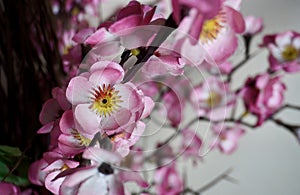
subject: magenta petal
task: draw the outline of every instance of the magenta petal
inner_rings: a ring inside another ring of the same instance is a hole
[[[47,124],[42,126],[37,132],[39,134],[43,134],[50,133],[52,130],[54,126],[54,122],[51,122]]]
[[[70,81],[66,91],[66,95],[68,100],[69,101],[74,105],[85,103],[89,102],[91,97],[91,91],[93,87],[92,83],[89,82],[87,78],[81,76],[77,76]]]
[[[67,176],[62,185],[63,186],[70,187],[74,187],[82,182],[88,178],[89,178],[98,173],[98,171],[96,167],[82,167],[84,168],[79,168],[76,172],[68,176]]]
[[[94,28],[86,28],[88,29],[84,29],[80,31],[76,34],[75,35],[72,40],[78,43],[84,43],[84,42],[87,38],[88,37],[94,32]]]
[[[59,171],[55,171],[51,172],[46,176],[45,181],[45,187],[54,194],[58,194],[59,193],[59,189],[61,185],[65,178],[59,178],[53,181],[52,180],[61,172]]]
[[[245,22],[243,17],[240,12],[239,12],[232,8],[227,6],[224,6],[225,11],[227,16],[228,23],[233,30],[237,33],[243,33],[245,30]]]
[[[155,105],[154,101],[150,98],[150,97],[146,96],[144,98],[144,104],[145,106],[143,112],[141,116],[141,119],[148,117],[152,111]]]
[[[85,41],[85,44],[95,45],[100,43],[104,41],[105,41],[105,40],[109,35],[109,34],[106,30],[105,28],[101,28],[99,29],[94,33],[88,37]]]
[[[55,120],[59,117],[59,112],[61,109],[61,108],[56,99],[50,99],[46,101],[43,106],[39,116],[40,123],[44,125]]]
[[[74,114],[76,120],[82,129],[81,130],[85,133],[92,135],[96,133],[99,129],[99,127],[101,119],[97,114],[90,110],[90,104],[81,104],[77,106],[76,106]]]
[[[122,84],[116,85],[114,86],[117,91],[119,91],[118,95],[121,96],[122,103],[121,101],[120,106],[129,110],[132,112],[135,112],[139,110],[143,107],[143,103],[141,98],[141,94],[138,93],[136,86],[129,82],[125,83],[127,84]]]
[[[132,112],[126,109],[121,109],[123,110],[120,110],[114,114],[113,114],[108,117],[103,118],[101,122],[101,126],[104,131],[111,131],[119,129],[120,127],[123,128],[133,123],[134,121],[134,116]]]
[[[61,119],[59,124],[60,128],[61,131],[65,134],[70,134],[70,129],[74,129],[75,127],[74,119],[73,115],[73,111],[71,110],[67,110],[69,111],[64,112]]]
[[[109,27],[109,31],[114,33],[122,31],[126,29],[132,28],[137,26],[141,23],[142,19],[142,16],[140,15],[132,15],[127,17],[126,17],[118,21],[117,21]]]

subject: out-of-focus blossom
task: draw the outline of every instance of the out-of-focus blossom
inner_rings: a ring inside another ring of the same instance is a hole
[[[212,130],[216,137],[213,141],[212,146],[213,148],[218,147],[222,153],[226,154],[230,154],[234,152],[237,148],[238,144],[238,142],[241,136],[244,135],[245,131],[242,127],[238,125],[231,127],[227,126],[223,126],[223,124],[217,124],[212,127]]]
[[[203,117],[207,117],[212,120],[215,121],[224,119],[228,114],[234,105],[235,103],[235,97],[234,93],[229,90],[228,84],[221,81],[215,77],[212,77],[207,79],[202,83],[194,88],[194,89],[191,93],[190,99],[192,104],[197,112],[198,116]]]
[[[19,187],[14,185],[15,184],[4,182],[0,182],[0,194],[3,195],[19,195],[21,192]]]
[[[258,18],[253,16],[246,16],[245,19],[245,32],[244,30],[243,35],[247,36],[251,36],[255,35],[259,33],[263,30],[263,20],[262,18]]]
[[[183,152],[183,156],[187,158],[193,158],[194,162],[195,164],[196,162],[196,160],[201,159],[200,154],[200,149],[202,145],[202,142],[201,138],[197,135],[197,133],[189,129],[183,129],[181,132],[182,137],[181,146],[181,151]]]
[[[171,124],[171,126],[176,127],[180,124],[182,120],[183,108],[183,102],[180,101],[180,99],[176,93],[172,90],[171,90],[163,94],[162,101],[164,106],[167,111],[167,117],[169,120]]]
[[[269,59],[270,66],[270,70],[273,71],[283,70],[289,73],[297,72],[300,71],[300,34],[296,32],[291,31],[287,31],[287,32],[276,34],[268,35],[264,37],[263,41],[262,46],[268,48],[270,52]]]
[[[180,194],[183,190],[183,182],[179,174],[176,169],[175,164],[174,162],[157,169],[156,172],[154,174],[154,179],[156,190],[156,194],[161,195],[171,195]]]
[[[242,95],[247,111],[248,111],[257,116],[258,120],[256,125],[259,126],[278,109],[283,105],[284,97],[284,93],[286,89],[285,85],[281,82],[281,77],[277,76],[273,77],[267,74],[257,75],[255,78],[248,78],[243,88],[241,89],[240,94]]]

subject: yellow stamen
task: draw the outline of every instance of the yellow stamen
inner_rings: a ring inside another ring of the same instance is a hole
[[[217,106],[221,103],[222,98],[221,95],[213,91],[212,90],[209,94],[209,96],[206,100],[206,104],[210,107],[213,108]]]
[[[73,129],[71,133],[72,133],[73,137],[77,140],[78,140],[81,146],[87,146],[89,145],[91,141],[90,139],[85,137],[79,133],[76,129]]]
[[[286,61],[291,61],[296,60],[299,56],[299,51],[292,45],[287,45],[284,50],[281,54],[283,59]]]
[[[118,95],[119,91],[117,91],[110,85],[106,86],[104,83],[101,89],[101,87],[94,89],[92,101],[93,101],[90,107],[90,109],[95,111],[99,115],[104,117],[109,116],[114,112],[120,107],[119,103],[123,101],[119,99],[122,97]]]
[[[216,39],[219,33],[223,27],[222,23],[226,22],[225,21],[224,13],[222,12],[221,12],[213,18],[204,22],[200,36],[200,41],[203,43],[207,43],[208,41],[212,41]]]
[[[137,56],[140,54],[140,50],[138,49],[132,49],[131,51],[132,55]]]

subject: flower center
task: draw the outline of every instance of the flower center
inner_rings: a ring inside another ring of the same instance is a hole
[[[87,138],[82,135],[75,129],[73,129],[72,132],[71,132],[74,138],[80,142],[78,143],[82,146],[88,146],[90,144],[91,140]]]
[[[292,61],[298,58],[299,53],[297,49],[292,45],[287,45],[284,50],[283,50],[281,54],[283,59],[286,61]]]
[[[119,103],[123,101],[119,99],[122,97],[118,95],[119,91],[116,91],[110,84],[106,86],[104,83],[101,89],[100,85],[97,89],[96,87],[93,92],[92,103],[90,107],[90,109],[94,111],[101,116],[105,116],[103,117],[109,116],[120,107]]]
[[[223,27],[223,25],[222,25],[225,21],[224,13],[222,12],[221,12],[213,18],[204,22],[200,36],[200,40],[202,43],[206,43],[210,41],[212,41],[216,39],[219,33]]]
[[[213,108],[217,106],[221,103],[222,98],[221,95],[213,91],[209,93],[209,97],[206,99],[206,103],[209,107]]]

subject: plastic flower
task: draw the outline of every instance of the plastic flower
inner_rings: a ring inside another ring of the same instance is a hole
[[[278,109],[283,105],[284,95],[286,88],[278,76],[273,77],[267,74],[257,75],[255,78],[248,78],[243,88],[241,89],[240,94],[242,97],[247,110],[248,111],[257,116],[258,120],[256,125],[259,126]]]
[[[175,165],[175,163],[173,162],[156,170],[156,171],[154,174],[154,179],[156,190],[156,194],[161,195],[172,195],[179,194],[182,192],[183,188],[183,182],[179,174],[176,170]]]
[[[224,0],[218,14],[211,19],[205,21],[203,25],[201,33],[199,37],[200,43],[204,48],[206,52],[205,60],[209,63],[213,63],[219,64],[224,62],[227,58],[233,54],[236,49],[238,45],[238,40],[236,34],[244,32],[245,28],[245,23],[243,17],[239,11],[238,12],[241,0],[234,0],[232,1],[228,0]]]
[[[272,71],[284,70],[285,71],[291,73],[300,71],[300,34],[296,32],[290,31],[287,32],[265,36],[263,42],[262,46],[266,47],[269,49],[270,53],[269,57],[270,69]]]
[[[90,67],[90,71],[73,78],[70,82],[66,91],[67,99],[71,102],[74,107],[74,117],[77,123],[81,128],[84,133],[92,135],[101,130],[101,133],[105,133],[110,136],[116,134],[126,131],[127,127],[131,129],[134,124],[141,119],[147,117],[151,111],[152,100],[144,96],[142,92],[136,88],[133,84],[128,82],[124,84],[120,83],[122,80],[124,75],[124,71],[120,65],[114,62],[108,61],[99,61]]]
[[[57,147],[57,141],[59,134],[60,136],[59,123],[60,119],[63,112],[71,108],[71,105],[66,98],[65,94],[65,90],[57,87],[52,90],[52,98],[48,100],[44,103],[41,111],[39,116],[39,120],[43,126],[37,132],[41,134],[50,133],[51,142],[49,148],[50,149]]]
[[[120,195],[125,194],[123,185],[122,181],[136,181],[143,186],[145,187],[148,185],[137,175],[133,176],[134,172],[128,172],[128,177],[126,177],[126,174],[120,176],[118,172],[112,165],[118,165],[122,159],[120,155],[104,150],[100,148],[88,148],[83,154],[83,158],[91,160],[91,166],[85,167],[80,168],[73,173],[67,176],[63,183],[60,190],[60,194],[78,194],[76,195],[86,194],[95,195],[100,193],[103,194],[115,195],[116,194]]]
[[[59,124],[61,133],[59,137],[58,138],[58,146],[62,153],[68,155],[74,155],[79,153],[83,151],[90,143],[93,137],[93,135],[85,134],[79,129],[76,127],[72,110],[68,110],[63,114]]]
[[[214,125],[212,128],[213,133],[217,136],[216,140],[213,140],[214,142],[212,146],[213,148],[218,147],[222,153],[226,154],[230,154],[234,152],[237,148],[238,145],[237,145],[240,138],[245,132],[244,128],[243,130],[239,125],[237,125],[233,127],[223,126],[223,124],[216,124],[218,125]]]
[[[228,84],[224,83],[216,78],[212,77],[207,79],[199,85],[194,87],[193,91],[191,93],[190,99],[192,104],[197,112],[198,116],[203,116],[207,117],[212,120],[221,120],[225,118],[235,104],[235,95],[231,92],[229,90]]]
[[[181,149],[183,153],[183,156],[187,158],[193,158],[194,162],[195,164],[196,162],[196,160],[200,158],[199,152],[202,145],[202,141],[200,137],[198,136],[196,132],[189,129],[183,129],[181,132],[182,138],[181,145]]]

